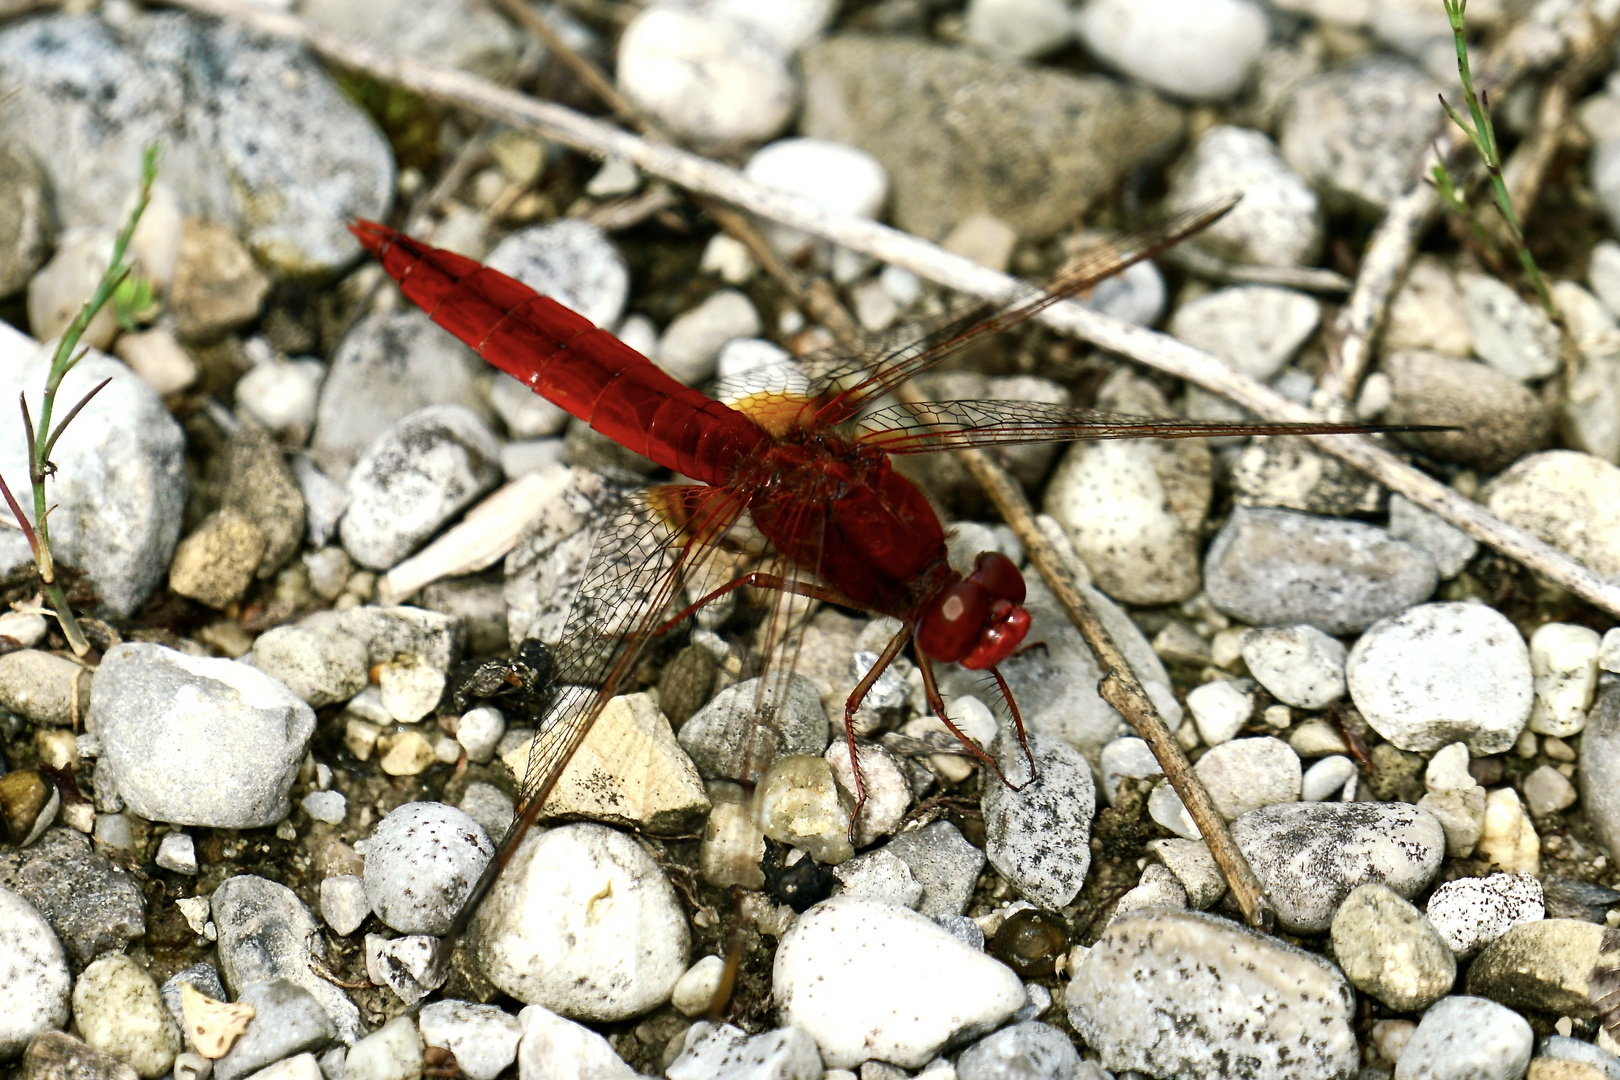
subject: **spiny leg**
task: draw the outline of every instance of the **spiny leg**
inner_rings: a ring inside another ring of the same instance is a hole
[[[919,649],[917,654],[927,700],[935,714],[970,755],[995,773],[1000,782],[1010,788],[1014,787],[1006,778],[996,760],[956,725],[947,715],[941,694],[938,689],[931,660]]]
[[[1015,786],[1013,790],[1021,790],[1038,779],[1038,772],[1028,742],[1025,726],[1019,709],[1007,683],[997,666],[992,666],[990,670],[996,681],[1014,722],[1020,743],[1030,770],[1030,777],[1022,784]]]
[[[856,843],[856,823],[867,798],[865,785],[858,758],[854,715],[877,680],[890,665],[913,634],[915,623],[908,622],[892,637],[871,667],[846,700],[844,723],[847,744],[856,791],[856,804],[851,814],[848,835],[852,845]]]

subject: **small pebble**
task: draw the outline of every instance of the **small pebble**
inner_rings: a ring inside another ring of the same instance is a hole
[[[372,909],[387,926],[406,934],[443,934],[495,851],[485,831],[464,812],[441,803],[415,802],[399,806],[379,822],[367,842],[364,881]]]
[[[1219,900],[1226,890],[1225,879],[1205,844],[1200,840],[1178,839],[1158,839],[1150,842],[1150,847],[1181,884],[1186,894],[1187,905],[1198,910],[1205,910]]]
[[[1427,904],[1428,918],[1442,938],[1458,957],[1467,958],[1517,925],[1542,919],[1545,915],[1542,885],[1533,875],[1494,874],[1484,878],[1460,878],[1446,883],[1435,889]]]
[[[1565,737],[1577,734],[1584,728],[1597,685],[1597,659],[1601,641],[1597,633],[1586,627],[1562,623],[1545,623],[1533,632],[1529,643],[1535,698],[1529,722],[1529,729],[1537,734]]]
[[[1262,131],[1218,124],[1202,133],[1171,169],[1167,206],[1179,212],[1202,206],[1233,191],[1243,191],[1244,198],[1233,210],[1189,241],[1232,262],[1287,267],[1310,264],[1320,251],[1325,230],[1319,200],[1308,184],[1286,164],[1273,142]]]
[[[351,874],[337,874],[322,879],[320,890],[320,906],[322,917],[337,934],[344,936],[353,933],[370,913],[370,902],[366,894],[364,882],[360,876]]]
[[[1447,997],[1431,1006],[1405,1045],[1395,1069],[1395,1080],[1424,1080],[1467,1077],[1471,1080],[1517,1080],[1526,1073],[1533,1045],[1533,1032],[1524,1018],[1512,1010],[1480,997]]]
[[[1096,800],[1091,767],[1081,752],[1058,740],[1031,733],[1027,741],[1035,762],[1036,778],[1016,789],[990,779],[980,793],[986,832],[985,850],[990,862],[1021,895],[1040,906],[1056,911],[1071,903],[1080,890],[1091,862],[1091,826]],[[1014,739],[1002,739],[995,745],[1002,770],[1012,783],[1023,783],[1029,767]]]
[[[305,1052],[324,1049],[335,1037],[336,1030],[327,1014],[307,990],[284,979],[272,979],[243,988],[236,1003],[251,1007],[252,1015],[245,1030],[213,1067],[215,1080],[237,1080],[277,1062]]]
[[[864,218],[876,217],[888,195],[888,175],[877,159],[864,151],[842,143],[810,138],[787,138],[771,143],[754,153],[743,170],[745,177],[771,188],[800,195],[833,212]],[[789,259],[798,257],[812,244],[809,235],[780,226],[767,226],[767,234],[773,245]]]
[[[446,1048],[454,1052],[460,1072],[470,1080],[492,1080],[516,1058],[522,1028],[521,1021],[495,1006],[447,999],[424,1005],[419,1016],[419,1028],[425,1046]]]
[[[1332,755],[1318,760],[1303,774],[1300,799],[1307,802],[1321,802],[1333,799],[1343,791],[1346,784],[1357,776],[1357,767],[1352,759],[1339,755]]]
[[[688,385],[698,385],[714,377],[720,352],[723,346],[734,339],[756,337],[762,328],[758,314],[745,294],[733,289],[722,289],[713,294],[701,304],[675,319],[659,339],[656,355],[659,365],[680,381]]]
[[[1088,0],[1075,15],[1078,34],[1091,52],[1132,78],[1179,97],[1208,101],[1222,101],[1240,89],[1260,55],[1269,34],[1265,11],[1246,0],[1152,0],[1148,3],[1132,3],[1127,0]]]
[[[1521,783],[1525,805],[1532,817],[1540,817],[1566,809],[1576,801],[1577,793],[1570,781],[1552,765],[1542,765],[1526,776]]]
[[[412,1016],[398,1016],[350,1047],[345,1060],[343,1080],[416,1080],[421,1077],[423,1064],[423,1044]]]
[[[1583,920],[1543,919],[1516,924],[1480,950],[1468,967],[1467,991],[1516,1009],[1545,1012],[1587,1019],[1596,1014],[1589,996],[1591,977],[1601,958],[1606,928]]]
[[[566,218],[549,223],[525,228],[507,235],[484,259],[485,265],[508,275],[584,317],[597,326],[611,329],[619,323],[629,292],[629,274],[623,257],[603,229],[582,218]],[[552,431],[525,433],[524,437],[556,433]]]
[[[620,91],[677,135],[704,145],[759,142],[777,133],[790,118],[798,97],[794,80],[783,56],[736,22],[669,5],[658,5],[642,10],[625,29],[619,40],[617,76]]]
[[[1529,717],[1534,693],[1529,651],[1514,625],[1493,609],[1480,604],[1440,603],[1420,605],[1374,624],[1356,643],[1347,661],[1347,681],[1351,697],[1371,727],[1400,749],[1423,752],[1462,740],[1476,756],[1499,753],[1513,746]]]
[[[1321,709],[1344,696],[1346,651],[1340,642],[1312,626],[1300,625],[1247,630],[1242,637],[1242,655],[1251,673],[1272,696],[1289,705],[1305,709]]]
[[[983,851],[969,842],[955,826],[947,821],[936,821],[920,829],[903,833],[887,842],[884,849],[904,861],[914,877],[923,887],[923,895],[917,909],[924,916],[960,915],[966,911],[977,881],[986,861]]]
[[[1151,780],[1163,775],[1163,770],[1145,741],[1135,736],[1112,741],[1102,749],[1099,759],[1099,769],[1107,802],[1112,806],[1115,802],[1120,781],[1127,778],[1138,780]]]
[[[1480,499],[1495,514],[1565,551],[1602,577],[1620,576],[1620,467],[1586,454],[1561,449],[1528,455],[1497,476],[1480,491]]]
[[[1273,736],[1230,741],[1214,747],[1198,761],[1195,771],[1206,787],[1216,807],[1229,822],[1251,811],[1277,803],[1295,802],[1300,798],[1302,777],[1300,760],[1288,744]]]
[[[1148,805],[1149,815],[1156,822],[1177,835],[1189,840],[1201,841],[1201,833],[1173,788],[1166,779],[1156,784],[1149,796]]]
[[[839,895],[915,909],[921,900],[924,890],[905,863],[884,847],[859,855],[833,869],[833,875],[840,883]]]
[[[1448,580],[1459,574],[1478,551],[1478,541],[1440,517],[1416,505],[1397,493],[1391,493],[1389,505],[1389,531],[1391,535],[1408,542],[1427,553],[1434,561],[1441,577]]]
[[[1003,1029],[978,1041],[963,1052],[956,1065],[956,1074],[959,1080],[1009,1080],[1013,1077],[1026,1077],[1030,1080],[1056,1080],[1078,1076],[1081,1064],[1079,1053],[1070,1038],[1057,1029],[1033,1020],[1027,1020]]]
[[[822,1080],[824,1073],[815,1041],[801,1029],[785,1027],[750,1037],[739,1028],[699,1021],[684,1035],[684,1051],[664,1072],[668,1080],[742,1080],[747,1077],[781,1077],[785,1080]]]
[[[497,746],[506,730],[505,719],[498,709],[488,706],[470,709],[459,718],[455,732],[456,740],[465,750],[470,761],[480,764],[486,764],[492,760]]]
[[[347,798],[339,791],[314,791],[305,796],[301,804],[312,819],[331,824],[342,824],[347,815]]]
[[[73,991],[73,1014],[77,1029],[89,1045],[129,1064],[138,1075],[149,1080],[169,1072],[175,1057],[183,1049],[179,1030],[170,1017],[157,986],[144,967],[125,954],[110,954],[91,963],[79,976]]]
[[[1186,703],[1205,745],[1211,748],[1227,742],[1237,735],[1253,714],[1253,700],[1232,682],[1221,678],[1195,688],[1188,693]]]
[[[1384,884],[1370,883],[1352,890],[1333,917],[1331,932],[1334,956],[1350,983],[1397,1012],[1418,1012],[1449,992],[1456,978],[1456,961],[1451,951],[1423,913]]]
[[[795,755],[778,759],[767,772],[760,788],[761,825],[767,837],[803,850],[821,863],[836,865],[854,856],[854,849],[848,837],[849,814],[853,804],[845,806],[830,766],[823,757]]]
[[[1478,855],[1489,860],[1496,868],[1509,873],[1540,874],[1540,841],[1533,824],[1518,796],[1511,788],[1500,788],[1487,794],[1483,827],[1477,849]]]
[[[1017,977],[999,962],[968,948],[929,919],[904,909],[836,898],[818,905],[800,917],[778,946],[773,969],[774,999],[786,1022],[811,1034],[827,1067],[852,1068],[873,1057],[916,1069],[938,1054],[952,1038],[965,1030],[992,1028],[1025,1004],[1026,993]]]
[[[720,956],[710,955],[701,959],[683,974],[672,990],[671,1003],[682,1014],[691,1017],[699,1016],[711,1008],[725,968],[725,962]]]
[[[1558,331],[1542,309],[1526,301],[1513,289],[1494,276],[1475,273],[1460,274],[1465,312],[1476,355],[1507,375],[1521,381],[1544,378],[1558,370]]]
[[[198,863],[193,839],[189,834],[182,832],[171,832],[164,835],[154,860],[159,867],[179,873],[194,875],[198,873]]]
[[[1405,898],[1415,896],[1435,878],[1445,851],[1445,836],[1437,819],[1419,808],[1399,803],[1357,803],[1292,803],[1263,807],[1244,816],[1234,824],[1233,835],[1277,908],[1279,924],[1293,933],[1319,933],[1328,929],[1339,904],[1357,885],[1383,883]]]

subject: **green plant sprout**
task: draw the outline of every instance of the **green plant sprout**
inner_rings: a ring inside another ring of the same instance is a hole
[[[1441,0],[1454,36],[1461,85],[1472,123],[1441,96],[1440,101],[1448,117],[1469,137],[1489,175],[1495,201],[1522,269],[1548,316],[1556,323],[1562,323],[1561,315],[1544,277],[1530,252],[1514,212],[1502,171],[1500,154],[1486,98],[1476,91],[1469,61],[1466,40],[1465,13],[1467,0]],[[1441,198],[1447,207],[1467,219],[1477,241],[1488,250],[1484,231],[1470,215],[1453,178],[1442,159],[1435,165],[1431,174]]]
[[[140,190],[134,208],[115,241],[109,265],[96,288],[56,345],[41,401],[39,423],[36,429],[23,394],[19,396],[29,454],[29,477],[32,490],[34,514],[32,524],[2,477],[0,490],[34,556],[35,565],[68,644],[79,657],[85,655],[90,648],[57,579],[49,538],[45,480],[57,471],[49,456],[66,427],[111,379],[104,380],[86,393],[53,430],[51,423],[56,395],[63,380],[89,349],[78,349],[79,341],[93,319],[131,275],[132,265],[123,259],[132,236],[149,201],[157,170],[158,147],[151,143],[143,154]]]

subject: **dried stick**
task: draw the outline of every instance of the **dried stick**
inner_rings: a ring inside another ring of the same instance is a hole
[[[651,142],[560,106],[499,89],[473,75],[399,57],[311,28],[300,19],[231,0],[174,0],[175,6],[239,20],[261,31],[302,42],[332,62],[564,143],[596,157],[619,155],[646,171],[678,185],[902,267],[949,288],[980,297],[1003,298],[1019,287],[1015,279],[950,253],[928,241],[871,221],[832,212],[803,197],[758,185],[729,168],[691,153]],[[1525,530],[1509,524],[1361,436],[1325,436],[1315,443],[1483,542],[1605,611],[1620,615],[1620,588]],[[1268,420],[1319,423],[1322,418],[1206,353],[1157,332],[1132,326],[1070,302],[1055,305],[1040,316],[1047,325],[1215,392]]]

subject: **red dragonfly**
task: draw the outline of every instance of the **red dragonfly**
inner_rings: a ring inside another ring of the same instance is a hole
[[[951,662],[992,675],[1022,736],[1017,707],[996,666],[1017,651],[1029,627],[1024,582],[1014,562],[998,552],[983,552],[965,575],[950,566],[943,525],[926,496],[891,464],[892,455],[1056,440],[1346,433],[1380,430],[1365,426],[1197,422],[1129,416],[1031,402],[957,401],[881,407],[878,399],[948,357],[1168,247],[1224,214],[1229,204],[1187,215],[1074,263],[1054,282],[1001,305],[984,305],[905,345],[866,359],[806,360],[749,385],[716,390],[729,404],[678,382],[642,355],[558,302],[472,259],[428,246],[381,224],[361,221],[350,228],[410,299],[487,361],[616,442],[687,479],[632,495],[599,536],[558,647],[555,672],[559,698],[536,736],[521,790],[522,810],[440,949],[445,954],[533,821],[605,704],[624,686],[647,642],[676,622],[729,592],[749,585],[898,619],[900,627],[847,699],[843,717],[853,763],[856,749],[854,715],[877,678],[910,643],[930,706],[972,754],[1000,774],[995,762],[948,719],[932,665]],[[753,571],[726,582],[669,619],[669,603],[745,514],[778,555],[776,572]],[[865,792],[856,766],[857,815]]]

